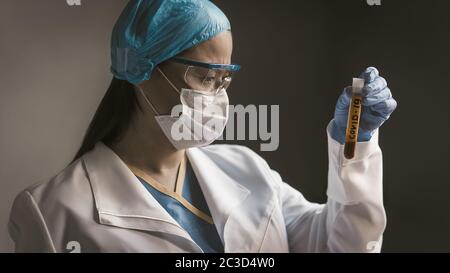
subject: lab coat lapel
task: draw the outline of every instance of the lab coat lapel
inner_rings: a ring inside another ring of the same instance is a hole
[[[262,202],[256,196],[252,195],[252,191],[237,181],[236,177],[227,173],[231,166],[226,166],[227,163],[215,158],[213,154],[209,154],[207,150],[200,148],[192,148],[187,150],[187,154],[191,165],[199,183],[212,216],[215,225],[224,245],[225,252],[258,252],[263,240],[265,229],[269,220],[268,215],[273,207],[273,199],[268,202]]]
[[[126,165],[111,149],[101,142],[98,142],[94,149],[83,156],[83,161],[93,192],[96,207],[98,215],[98,221],[102,224],[131,229],[162,232],[177,235],[189,241],[193,246],[193,252],[202,252],[189,235],[168,213],[150,193],[146,189]]]

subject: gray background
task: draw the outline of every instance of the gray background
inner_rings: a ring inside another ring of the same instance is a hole
[[[319,0],[299,1],[223,0],[215,1],[232,21],[235,48],[234,61],[244,66],[230,89],[231,104],[280,104],[280,148],[274,152],[259,152],[259,141],[242,142],[261,154],[288,182],[300,190],[310,201],[325,202],[327,159],[325,127],[332,116],[336,99],[344,86],[366,66],[376,66],[387,80],[399,104],[396,111],[380,132],[380,143],[384,156],[385,204],[388,216],[388,225],[385,233],[383,250],[387,252],[450,251],[449,176],[447,169],[450,146],[446,140],[449,133],[449,52],[450,4],[446,1],[382,0],[381,7],[369,7],[364,0],[329,1]],[[79,146],[85,130],[111,79],[109,71],[109,39],[113,23],[127,1],[123,0],[82,1],[82,7],[70,7],[62,0],[2,0],[0,6],[0,252],[11,251],[12,245],[5,230],[12,201],[17,193],[30,184],[48,180],[67,165]]]

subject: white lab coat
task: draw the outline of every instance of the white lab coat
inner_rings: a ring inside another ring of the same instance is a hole
[[[376,133],[370,142],[357,143],[355,157],[351,160],[344,159],[342,146],[328,136],[329,162],[327,204],[319,204],[308,202],[301,193],[283,181],[277,172],[273,171],[263,159],[246,147],[234,145],[212,145],[205,147],[187,149],[187,155],[203,192],[219,235],[224,245],[225,252],[378,252],[381,247],[382,234],[385,228],[386,218],[382,200],[382,155]],[[66,252],[70,249],[83,252],[203,252],[183,228],[166,212],[116,154],[100,141],[93,149],[67,167],[47,183],[32,186],[20,193],[14,202],[10,217],[9,231],[18,252]]]

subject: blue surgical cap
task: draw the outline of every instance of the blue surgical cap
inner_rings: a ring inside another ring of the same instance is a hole
[[[128,81],[136,85],[148,79],[156,65],[206,40],[210,39],[225,30],[230,30],[230,22],[220,9],[208,0],[131,0],[120,15],[113,29],[111,40],[111,71],[116,78]]]

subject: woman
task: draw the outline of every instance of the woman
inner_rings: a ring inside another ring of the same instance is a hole
[[[334,118],[327,129],[329,153],[328,200],[326,204],[310,203],[296,190],[287,184],[256,154],[245,147],[233,145],[208,145],[221,134],[228,116],[228,100],[226,89],[239,66],[231,64],[232,40],[228,19],[215,5],[205,0],[131,0],[123,11],[113,30],[111,49],[113,80],[90,125],[80,149],[72,163],[47,183],[31,186],[18,195],[12,208],[9,229],[18,252],[65,252],[73,250],[84,252],[358,252],[379,251],[386,220],[382,199],[382,169],[381,152],[377,142],[377,128],[389,117],[396,105],[385,81],[374,68],[369,68],[361,75],[365,80],[362,122],[354,159],[342,157],[349,96],[345,90],[338,101]],[[170,114],[174,106],[182,103],[180,116]],[[194,119],[192,114],[199,112],[208,118]],[[211,113],[208,106],[215,106],[215,111]]]

